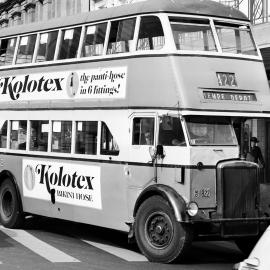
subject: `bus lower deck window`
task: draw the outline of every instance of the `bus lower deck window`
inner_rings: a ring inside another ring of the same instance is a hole
[[[70,121],[53,121],[52,132],[52,141],[51,148],[52,152],[71,153],[71,146],[72,126],[72,122]]]
[[[21,120],[17,121],[11,121],[10,143],[10,148],[16,150],[26,150],[26,139],[27,125],[27,121],[25,120]]]
[[[94,155],[97,154],[97,136],[98,122],[96,121],[79,121],[77,122],[76,123],[76,138],[75,153],[78,154],[90,154]]]
[[[49,125],[49,121],[31,121],[30,124],[30,148],[29,146],[30,151],[47,151],[48,149],[48,139]]]
[[[6,148],[7,146],[7,125],[8,121],[5,121],[1,123],[0,134],[0,148]]]
[[[100,153],[103,155],[119,155],[119,148],[117,143],[112,134],[107,126],[104,122],[102,122],[101,129],[101,144]]]

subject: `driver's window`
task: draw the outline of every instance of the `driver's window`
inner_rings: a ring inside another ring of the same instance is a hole
[[[167,116],[164,116],[160,118],[159,125],[159,137],[158,144],[160,144],[166,146],[185,146],[186,144],[184,135],[180,120],[179,118]]]
[[[147,117],[137,117],[133,119],[133,131],[132,144],[135,145],[154,145],[154,130],[155,118]]]

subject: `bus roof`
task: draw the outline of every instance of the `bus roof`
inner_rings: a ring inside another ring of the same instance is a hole
[[[11,36],[11,35],[27,33],[51,29],[58,27],[66,27],[78,24],[88,23],[121,17],[141,14],[156,13],[162,12],[171,13],[186,14],[203,16],[227,18],[244,21],[248,21],[248,19],[242,12],[214,1],[208,0],[145,0],[147,1],[138,2],[131,4],[126,4],[121,6],[101,9],[100,10],[83,13],[72,16],[64,17],[43,22],[27,24],[27,28],[23,25],[1,29],[0,37]]]

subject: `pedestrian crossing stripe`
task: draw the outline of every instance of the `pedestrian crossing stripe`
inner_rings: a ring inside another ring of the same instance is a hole
[[[99,243],[87,240],[81,239],[84,242],[91,245],[104,251],[120,258],[126,261],[132,262],[136,261],[137,262],[143,262],[148,261],[146,257],[136,252],[118,247],[106,244]]]
[[[40,256],[53,263],[61,263],[80,262],[79,260],[63,252],[56,248],[41,240],[24,230],[12,229],[7,229],[0,225],[0,230],[5,234],[11,238],[24,246]],[[109,244],[100,243],[93,241],[82,239],[80,239],[81,241],[97,248],[115,256],[129,262],[144,262],[148,261],[146,257],[139,253]],[[76,238],[76,236],[73,237]]]
[[[35,237],[29,233],[23,230],[8,229],[3,227],[4,226],[0,226],[0,230],[14,240],[18,242],[40,256],[53,263],[74,262],[80,262],[80,261],[73,257],[46,243]]]

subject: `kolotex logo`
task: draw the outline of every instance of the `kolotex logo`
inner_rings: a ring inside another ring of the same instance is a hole
[[[65,78],[58,77],[54,78],[46,78],[43,76],[38,79],[36,75],[34,76],[27,75],[23,76],[12,76],[4,77],[0,78],[0,95],[9,95],[12,100],[17,100],[24,94],[39,93],[37,92],[44,93],[54,91],[62,91],[63,89],[62,83]]]

